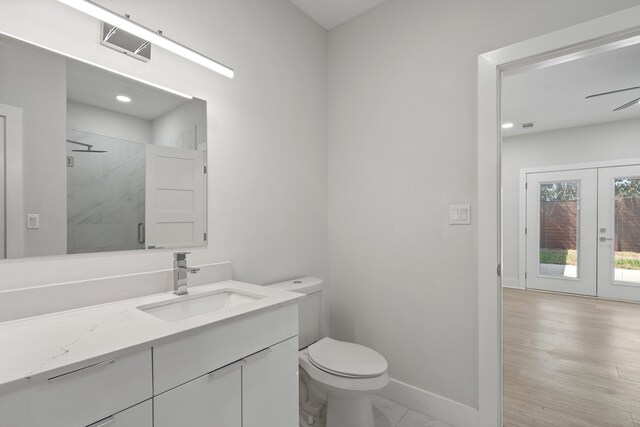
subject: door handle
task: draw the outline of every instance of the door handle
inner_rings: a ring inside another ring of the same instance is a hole
[[[145,228],[144,223],[139,223],[138,226],[138,243],[140,244],[144,244],[145,242]]]
[[[609,240],[615,240],[612,238],[605,237],[601,237],[598,239],[602,242],[605,242]]]
[[[100,362],[84,367],[77,369],[73,371],[52,377],[48,379],[48,383],[53,383],[77,374],[87,372],[98,368],[107,366],[115,363],[115,359],[111,359],[104,361]]]
[[[268,355],[269,354],[274,350],[270,347],[250,355],[244,358],[244,361],[248,364],[249,364]]]

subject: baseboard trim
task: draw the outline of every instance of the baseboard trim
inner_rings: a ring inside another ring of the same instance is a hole
[[[519,280],[515,279],[504,279],[503,277],[502,282],[502,286],[505,288],[524,289],[524,288],[525,287],[520,285]]]
[[[478,418],[478,410],[458,402],[436,394],[391,378],[389,384],[380,394],[385,397],[391,400],[418,412],[424,413],[457,427],[476,427],[479,425]]]

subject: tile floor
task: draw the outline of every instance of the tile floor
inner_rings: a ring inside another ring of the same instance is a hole
[[[427,415],[416,412],[378,395],[373,395],[372,400],[375,427],[452,427],[452,426]],[[324,427],[324,421],[320,420],[315,423],[312,427]],[[302,421],[300,425],[305,425]]]
[[[429,416],[417,412],[400,405],[383,397],[377,395],[372,397],[375,427],[451,427],[450,425]]]

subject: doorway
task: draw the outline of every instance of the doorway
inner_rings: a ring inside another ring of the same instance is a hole
[[[503,313],[502,262],[509,254],[503,248],[504,207],[501,200],[506,182],[501,175],[500,163],[505,164],[500,155],[501,140],[500,118],[501,104],[500,97],[503,73],[535,69],[638,43],[640,15],[640,6],[540,37],[480,55],[478,66],[479,85],[478,132],[478,182],[479,192],[478,235],[480,251],[478,256],[479,274],[479,350],[480,368],[479,425],[484,426],[502,425],[503,371],[503,336],[502,319]]]
[[[524,256],[526,289],[532,289],[634,301],[640,301],[640,165],[635,165],[621,166],[591,167],[541,172],[522,172],[525,177],[524,194],[526,222],[521,238],[526,241]]]

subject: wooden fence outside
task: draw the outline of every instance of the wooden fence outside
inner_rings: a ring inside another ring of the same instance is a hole
[[[540,247],[548,249],[576,249],[577,233],[577,201],[559,201],[557,202],[541,202]],[[615,251],[623,251],[640,252],[640,201],[636,199],[626,199],[616,203]]]

